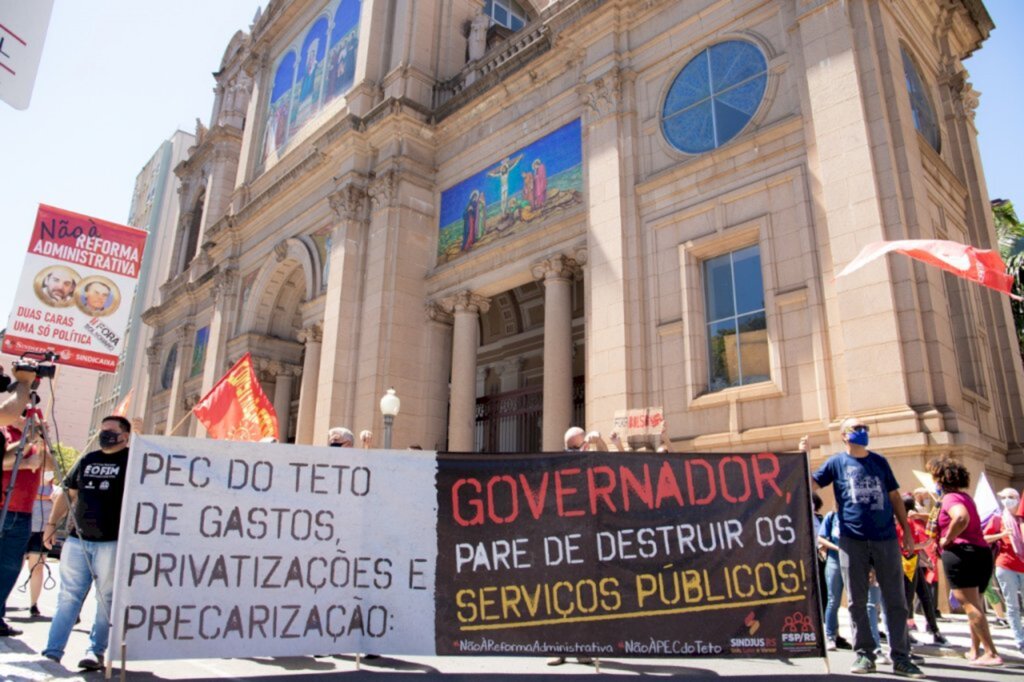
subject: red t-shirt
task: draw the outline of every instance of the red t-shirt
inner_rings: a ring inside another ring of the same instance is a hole
[[[11,494],[11,500],[8,508],[10,512],[32,513],[33,505],[36,501],[42,475],[42,467],[34,471],[24,468],[19,470],[15,482],[15,486]],[[21,438],[21,431],[13,426],[0,427],[8,444],[17,443]],[[0,497],[1,499],[9,484],[12,471],[4,469],[0,486]],[[26,457],[29,453],[28,448],[26,448]]]
[[[998,540],[996,545],[998,553],[996,557],[996,566],[1022,573],[1024,573],[1024,559],[1018,557],[1013,548],[1009,538],[1002,538]],[[989,521],[984,530],[984,535],[993,535],[1002,532],[1003,528],[1002,519],[1000,515],[994,515]]]

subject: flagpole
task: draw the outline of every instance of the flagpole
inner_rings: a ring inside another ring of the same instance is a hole
[[[180,426],[186,422],[193,414],[190,409],[185,416],[179,421],[167,435],[173,436]]]

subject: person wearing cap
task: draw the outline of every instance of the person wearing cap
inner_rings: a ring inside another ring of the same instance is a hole
[[[1012,488],[1006,488],[997,493],[1003,510],[1001,514],[993,515],[984,529],[984,539],[990,543],[996,543],[995,575],[1006,602],[1006,615],[1018,649],[1024,654],[1024,627],[1022,623],[1019,597],[1024,595],[1024,533],[1022,529],[1021,511],[1024,510],[1019,493]]]

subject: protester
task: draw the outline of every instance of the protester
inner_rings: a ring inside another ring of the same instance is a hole
[[[825,577],[822,583],[827,593],[826,605],[824,612],[826,643],[827,650],[852,649],[850,643],[839,635],[839,624],[838,617],[844,586],[839,554],[839,523],[835,505],[832,510],[825,514],[817,537],[818,545],[826,550],[825,569]]]
[[[999,491],[998,496],[1003,507],[1001,514],[993,516],[984,529],[984,538],[988,543],[996,542],[997,554],[995,561],[995,573],[1006,603],[1006,611],[1007,619],[1019,651],[1024,654],[1024,625],[1021,618],[1020,597],[1024,595],[1024,534],[1019,513],[1021,502],[1019,493],[1010,487]]]
[[[921,558],[924,580],[924,586],[932,605],[933,612],[938,620],[940,616],[938,594],[939,566],[941,562],[936,539],[931,537],[927,532],[927,528],[933,514],[937,517],[938,509],[935,505],[936,499],[934,491],[929,491],[922,486],[912,491],[915,502],[915,512],[908,512],[908,520],[912,527],[916,525],[924,532],[926,539],[926,545]],[[908,609],[912,615],[915,609],[913,603],[908,603]]]
[[[987,586],[993,571],[993,557],[988,544],[985,540],[977,510],[973,500],[964,490],[969,486],[971,476],[963,464],[947,456],[928,462],[928,470],[941,491],[941,506],[937,521],[938,544],[942,554],[942,563],[954,596],[962,605],[968,617],[971,631],[971,645],[968,657],[975,665],[990,667],[1001,666],[1003,662],[996,650],[983,609],[980,591]],[[979,652],[979,645],[984,648],[984,653]]]
[[[840,432],[847,449],[830,457],[813,476],[815,488],[832,485],[836,499],[840,531],[838,544],[841,570],[848,593],[848,602],[857,657],[850,671],[855,674],[875,672],[876,654],[866,607],[869,585],[868,571],[873,567],[881,590],[889,629],[889,642],[894,674],[908,677],[924,677],[923,673],[911,660],[906,630],[907,610],[904,597],[902,568],[893,520],[894,514],[904,532],[905,548],[912,549],[912,540],[897,482],[887,460],[879,454],[868,450],[869,428],[862,420],[850,417],[841,422]]]
[[[905,597],[908,610],[908,630],[916,629],[913,607],[915,595],[920,599],[928,630],[934,644],[941,646],[949,643],[940,632],[936,614],[929,590],[926,584],[924,564],[929,561],[924,551],[929,544],[925,524],[917,518],[915,497],[909,493],[903,496],[903,501],[907,514],[914,545],[914,553],[904,553],[903,562],[905,585]],[[897,523],[896,530],[902,542],[902,531]],[[912,644],[916,641],[909,635]]]
[[[351,430],[344,427],[334,427],[328,430],[328,447],[348,447],[350,448],[354,446],[354,435]]]
[[[46,549],[53,546],[57,526],[70,511],[76,526],[64,543],[60,564],[61,589],[43,656],[57,662],[62,658],[68,639],[90,587],[95,583],[97,599],[96,617],[90,635],[90,647],[78,664],[80,669],[97,670],[102,669],[109,636],[117,542],[129,452],[127,445],[132,424],[125,417],[109,416],[102,420],[99,436],[100,449],[81,456],[64,479],[65,494],[56,499],[44,532],[43,542]]]
[[[566,452],[576,452],[596,449],[603,451],[608,451],[598,431],[587,433],[580,427],[572,426],[564,433],[564,446]],[[564,664],[567,660],[563,655],[550,659],[546,664],[550,666],[556,666]],[[593,664],[593,659],[589,657],[577,657],[577,662],[583,664]]]
[[[51,498],[53,490],[52,481],[53,471],[44,471],[42,481],[32,508],[31,534],[25,555],[25,567],[29,573],[30,617],[38,619],[42,615],[38,607],[38,601],[42,591],[44,574],[49,569],[46,564],[47,551],[43,544],[43,530],[52,510],[52,503]]]
[[[48,455],[40,445],[32,444],[26,446],[18,468],[14,486],[7,502],[7,513],[0,538],[0,637],[17,636],[23,634],[21,630],[10,625],[5,620],[7,600],[19,576],[31,533],[32,510]],[[6,494],[13,473],[22,432],[12,425],[0,427],[0,452],[2,456],[3,475],[0,484],[0,497]],[[27,435],[26,442],[35,443],[40,436],[37,430]]]

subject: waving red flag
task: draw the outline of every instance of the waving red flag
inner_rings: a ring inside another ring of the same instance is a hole
[[[874,242],[864,247],[855,259],[848,264],[836,277],[840,277],[851,273],[872,261],[890,252],[897,252],[947,271],[962,278],[970,280],[1009,295],[1014,299],[1021,300],[1018,296],[1011,293],[1014,279],[1012,275],[1008,274],[1006,266],[996,251],[979,249],[970,246],[947,240],[898,240]]]
[[[212,438],[218,439],[256,442],[265,437],[278,437],[278,426],[276,412],[263,390],[255,374],[250,353],[246,353],[192,410],[195,415],[205,427]]]

